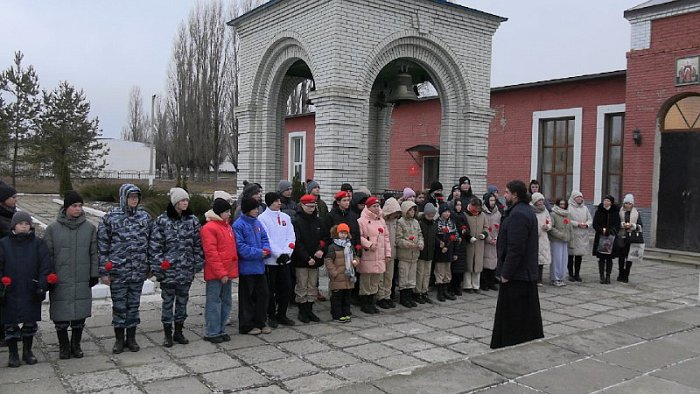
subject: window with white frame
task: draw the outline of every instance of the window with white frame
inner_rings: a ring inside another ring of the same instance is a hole
[[[295,176],[303,182],[306,178],[305,170],[306,154],[306,132],[293,132],[289,134],[289,142],[288,144],[289,148],[288,175],[289,179],[294,179]]]

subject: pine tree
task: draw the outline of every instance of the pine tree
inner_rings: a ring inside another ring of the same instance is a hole
[[[42,163],[51,166],[55,177],[59,178],[61,196],[67,191],[72,189],[71,175],[87,175],[104,168],[104,161],[99,162],[107,153],[104,149],[104,145],[97,140],[101,134],[98,126],[99,122],[97,118],[89,119],[90,104],[86,100],[82,90],[78,90],[66,82],[61,82],[57,88],[50,92],[43,91],[43,103],[44,109],[39,119],[39,128],[34,143],[34,157]]]
[[[10,151],[12,185],[16,185],[17,170],[18,166],[23,160],[24,150],[29,139],[36,127],[35,120],[40,111],[39,86],[38,77],[34,69],[31,65],[25,69],[22,65],[24,55],[19,51],[15,53],[14,65],[0,73],[0,93],[5,92],[9,94],[3,109],[0,113],[0,123],[4,124],[0,129],[5,128],[6,133],[0,133],[0,137],[6,137],[7,145]]]

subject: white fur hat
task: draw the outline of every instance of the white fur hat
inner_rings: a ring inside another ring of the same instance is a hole
[[[173,206],[177,205],[180,201],[185,200],[189,200],[190,197],[186,190],[176,187],[175,188],[171,188],[169,192],[170,198],[170,200]]]
[[[635,201],[634,200],[634,196],[631,194],[627,194],[624,196],[623,203],[630,203],[634,205]]]

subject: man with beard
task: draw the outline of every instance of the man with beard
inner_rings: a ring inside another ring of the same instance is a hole
[[[529,197],[526,184],[518,179],[508,183],[504,195],[508,207],[501,226],[497,242],[498,258],[496,273],[501,277],[502,285],[500,286],[490,347],[494,349],[513,345],[544,337],[537,286],[538,268],[538,238],[537,219],[533,210],[529,204]]]

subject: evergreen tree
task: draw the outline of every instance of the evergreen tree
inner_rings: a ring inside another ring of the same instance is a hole
[[[0,74],[0,93],[4,92],[8,93],[7,102],[0,114],[0,123],[5,125],[0,127],[0,138],[5,137],[4,146],[9,147],[9,153],[11,164],[12,185],[16,186],[17,167],[23,160],[23,155],[28,141],[36,127],[36,118],[40,111],[39,86],[38,77],[34,69],[31,65],[25,69],[22,65],[23,55],[20,51],[15,53],[14,65]],[[7,131],[2,133],[3,128]]]
[[[42,163],[51,167],[60,184],[59,189],[61,195],[72,188],[71,175],[86,175],[104,168],[104,161],[99,162],[107,153],[103,144],[97,141],[101,134],[98,126],[99,122],[97,118],[89,119],[90,104],[86,100],[82,90],[77,90],[66,82],[61,82],[57,88],[50,92],[43,91],[43,103],[44,109],[39,119],[39,126],[34,145],[34,157]]]

